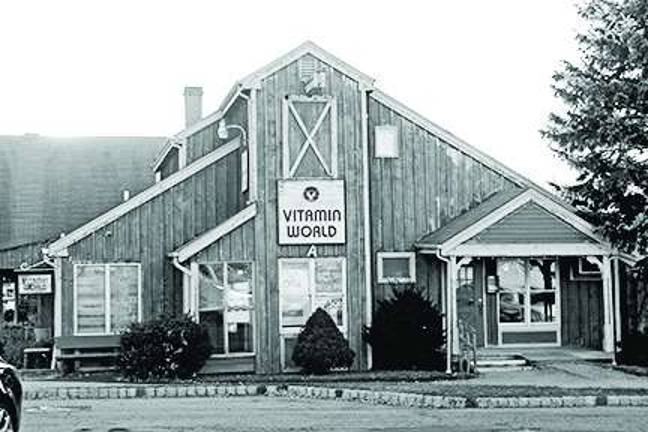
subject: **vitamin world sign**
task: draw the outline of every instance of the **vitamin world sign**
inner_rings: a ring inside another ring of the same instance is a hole
[[[343,180],[285,180],[278,183],[278,210],[279,244],[340,244],[345,243],[346,222],[344,184]]]

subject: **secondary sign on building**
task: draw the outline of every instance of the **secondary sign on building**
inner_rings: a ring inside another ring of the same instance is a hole
[[[18,293],[22,295],[27,294],[52,294],[52,278],[50,274],[18,274]]]
[[[346,221],[345,204],[344,181],[340,180],[281,180],[278,184],[278,212],[279,244],[285,245],[292,244],[343,244],[346,240]]]

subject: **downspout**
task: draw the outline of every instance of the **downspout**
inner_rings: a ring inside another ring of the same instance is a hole
[[[365,324],[368,328],[372,325],[373,303],[373,297],[372,292],[373,286],[372,271],[371,267],[372,263],[372,252],[370,218],[370,186],[369,188],[370,177],[368,131],[368,90],[363,88],[361,92],[361,132],[362,146],[363,168],[362,176],[363,184],[363,193],[362,200],[364,220],[363,223],[364,247],[365,287]],[[373,361],[371,345],[366,344],[367,350],[367,369],[371,370]]]
[[[436,249],[435,256],[441,261],[445,262],[446,266],[446,285],[445,306],[446,312],[445,326],[446,334],[446,374],[452,374],[452,338],[450,334],[452,325],[451,321],[452,317],[451,299],[452,297],[450,292],[451,284],[450,259],[441,255],[440,249]],[[442,296],[443,294],[443,290],[441,290]]]
[[[620,260],[618,255],[615,260],[614,271],[613,269],[614,282],[613,286],[614,290],[614,330],[615,334],[614,341],[614,350],[613,365],[617,365],[617,357],[619,350],[619,344],[621,341],[621,314],[620,291],[621,288],[620,283]]]
[[[180,263],[177,255],[172,255],[172,265],[177,269],[183,273],[183,313],[187,313],[191,310],[187,306],[190,298],[189,295],[190,294],[192,281],[190,269],[184,266]]]

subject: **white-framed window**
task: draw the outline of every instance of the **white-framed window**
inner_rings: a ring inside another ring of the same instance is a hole
[[[341,331],[346,337],[348,324],[347,317],[346,278],[346,259],[342,257],[323,257],[319,258],[279,258],[280,321],[281,345],[281,357],[283,369],[290,369],[294,366],[291,359],[292,353],[297,336],[308,319],[316,309],[320,307],[328,313]]]
[[[573,263],[570,267],[570,274],[571,280],[576,281],[580,281],[601,280],[602,276],[600,268],[595,264],[591,262],[585,257],[579,257]]]
[[[377,275],[378,283],[416,283],[416,254],[413,252],[377,252]]]
[[[378,125],[374,127],[375,139],[375,158],[399,158],[399,146],[398,127],[394,125],[390,125]]]
[[[247,149],[246,149],[241,152],[241,192],[244,192],[248,190],[249,182],[249,153]]]
[[[254,354],[254,336],[253,267],[252,262],[216,262],[197,264],[198,280],[198,287],[195,300],[198,321],[206,325],[213,348],[212,356],[223,356],[250,355]]]
[[[142,314],[141,305],[141,265],[137,263],[94,263],[90,264],[74,264],[73,280],[74,300],[73,308],[74,328],[74,335],[102,335],[117,334],[127,327],[132,322],[141,321]]]

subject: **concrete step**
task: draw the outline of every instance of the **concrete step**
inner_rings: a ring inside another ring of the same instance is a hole
[[[528,361],[524,358],[520,356],[512,355],[507,355],[481,356],[477,355],[477,369],[494,368],[504,368],[513,367],[517,368],[527,366],[529,365]]]

